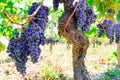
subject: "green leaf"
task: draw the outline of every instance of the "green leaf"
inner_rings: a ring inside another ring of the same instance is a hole
[[[117,21],[120,21],[120,14],[119,12],[116,16]]]
[[[89,4],[89,5],[91,8],[94,4],[94,0],[86,0],[86,3]]]
[[[99,19],[104,15],[101,13],[99,13],[97,16],[98,20]]]
[[[3,45],[1,41],[0,43],[0,52],[4,50],[5,50],[6,46],[4,44]]]
[[[6,6],[8,5],[2,2],[0,4],[0,10],[3,11],[5,7]]]

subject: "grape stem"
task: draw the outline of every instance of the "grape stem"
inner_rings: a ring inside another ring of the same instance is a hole
[[[3,14],[12,24],[16,24],[22,26],[22,24],[17,23],[11,20],[6,13],[3,13]]]
[[[101,21],[97,20],[98,19],[93,19],[96,23],[97,21],[99,25],[100,24],[102,28],[102,29],[106,30],[105,29],[102,25]]]
[[[65,33],[65,29],[67,28],[68,24],[75,12],[77,8],[80,4],[79,5],[80,1],[80,0],[79,1],[76,6],[72,13],[68,19],[64,27],[63,28]]]
[[[22,26],[23,27],[24,26],[31,21],[32,21],[32,20],[39,10],[43,4],[43,1],[38,4],[40,4],[37,8],[32,14],[33,15],[30,15],[29,19],[25,22],[21,24],[11,20],[6,13],[2,13],[12,24],[16,24]]]
[[[102,22],[96,19],[93,19],[94,21],[99,23],[100,25],[101,23]]]

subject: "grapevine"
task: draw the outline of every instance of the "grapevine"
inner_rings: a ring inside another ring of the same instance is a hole
[[[40,50],[42,49],[38,46],[48,44],[52,42],[55,43],[59,41],[51,39],[46,39],[44,32],[45,31],[48,20],[48,16],[49,8],[45,6],[41,5],[43,4],[41,3],[34,2],[28,11],[28,15],[30,15],[28,21],[24,22],[26,23],[20,24],[16,23],[10,19],[9,18],[5,12],[4,15],[12,23],[23,26],[27,24],[28,22],[28,28],[26,28],[22,27],[22,31],[20,34],[16,29],[15,34],[15,36],[10,39],[9,44],[7,48],[7,51],[12,59],[14,59],[16,68],[18,72],[19,71],[22,74],[26,73],[26,65],[28,58],[29,55],[30,57],[32,62],[34,63],[38,62],[38,60],[42,50]],[[82,59],[84,59],[85,55],[87,49],[89,45],[89,43],[88,39],[84,36],[83,32],[84,32],[88,31],[91,24],[94,23],[95,23],[97,17],[94,12],[92,8],[84,1],[86,0],[80,0],[73,5],[73,0],[70,1],[72,2],[65,0],[53,0],[53,7],[55,11],[58,9],[59,5],[59,3],[64,3],[64,10],[65,12],[63,14],[69,14],[69,16],[67,15],[67,20],[65,17],[65,22],[63,19],[63,23],[62,27],[60,22],[60,25],[62,28],[61,32],[66,30],[66,32],[67,33],[63,33],[63,36],[67,38],[67,39],[69,43],[69,40],[73,45],[73,56],[76,63],[75,64],[79,64],[77,67],[80,67],[84,70],[81,70],[76,68],[76,65],[73,67],[75,68],[74,70],[79,72],[84,73],[83,76],[79,76],[81,79],[87,75],[85,75],[86,70],[85,69],[84,60],[82,62],[78,62]],[[98,37],[101,37],[104,31],[105,33],[106,31],[106,35],[110,40],[110,45],[116,38],[116,43],[119,43],[120,39],[120,24],[114,24],[113,20],[108,19],[108,20],[102,18],[103,22],[102,20],[97,26],[99,30]],[[103,6],[102,12],[104,16],[104,18],[106,18],[105,13],[105,9],[104,3],[101,3],[101,6]],[[112,13],[113,11],[110,7],[107,11],[107,13]],[[84,57],[82,58],[80,60],[80,57]],[[77,30],[80,29],[80,32]],[[75,54],[80,53],[77,55]],[[61,18],[65,16],[63,15],[63,16]],[[67,29],[69,30],[67,31],[66,29]],[[73,21],[73,25],[72,23]],[[81,56],[82,54],[83,56]],[[68,28],[69,26],[69,29]],[[66,36],[67,34],[67,37]],[[83,54],[84,52],[84,55]]]

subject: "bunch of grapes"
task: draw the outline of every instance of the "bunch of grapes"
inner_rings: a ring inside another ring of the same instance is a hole
[[[114,21],[113,20],[104,20],[103,23],[97,25],[98,28],[99,28],[99,33],[98,33],[98,37],[101,37],[102,34],[103,34],[104,31],[106,32],[106,35],[110,39],[110,44],[114,41],[114,39],[116,39],[116,43],[119,43],[120,40],[120,34],[119,33],[120,33],[120,24],[114,24]],[[114,38],[114,37],[116,37]],[[114,36],[115,35],[115,36]]]
[[[16,68],[19,72],[23,74],[26,73],[26,63],[28,58],[26,57],[30,56],[31,57],[31,61],[34,63],[38,62],[38,59],[40,55],[41,51],[40,46],[39,48],[40,43],[42,45],[46,44],[46,38],[44,34],[44,31],[46,27],[46,25],[48,21],[48,16],[49,8],[45,6],[41,6],[41,7],[35,16],[32,20],[32,21],[29,22],[28,27],[29,28],[24,28],[23,27],[22,32],[20,35],[16,30],[15,35],[15,37],[12,37],[9,42],[7,49],[7,53],[8,52],[10,57],[15,60],[15,64]],[[36,10],[39,5],[39,3],[35,3],[37,2],[33,3],[28,12],[29,16],[30,15]]]
[[[59,4],[60,3],[64,2],[62,1],[64,0],[53,0],[53,8],[55,11],[58,10]]]
[[[29,24],[33,24],[36,23],[40,26],[45,30],[46,23],[48,22],[48,18],[49,8],[45,6],[41,6],[41,7],[37,13],[32,20],[32,22],[31,20]],[[39,5],[39,3],[35,3],[37,2],[33,3],[29,10],[28,11],[29,16],[30,15],[36,10]]]
[[[114,40],[114,32],[115,34],[114,29],[114,21],[112,20],[104,20],[103,23],[97,25],[97,26],[99,29],[98,37],[102,37],[101,36],[105,30],[106,33],[106,35],[110,40],[110,45]]]
[[[23,28],[24,35],[25,33],[28,48],[29,54],[31,58],[31,60],[34,64],[35,63],[38,61],[39,56],[41,52],[41,51],[39,47],[40,44],[44,45],[46,41],[46,37],[44,35],[44,31],[41,26],[40,26],[37,24],[29,24],[29,27],[24,29]]]
[[[96,20],[96,16],[93,11],[92,8],[91,8],[86,4],[85,0],[81,0],[78,7],[77,8],[76,13],[75,11],[75,16],[77,20],[77,27],[78,27],[83,31],[81,32],[85,32],[88,31],[89,27],[94,21],[95,18]],[[75,7],[78,3],[77,1],[75,4]]]

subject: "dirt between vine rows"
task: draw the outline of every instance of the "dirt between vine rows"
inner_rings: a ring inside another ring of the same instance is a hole
[[[52,74],[56,75],[55,76],[55,77],[59,77],[60,74],[66,75],[67,74],[69,78],[66,78],[66,80],[72,80],[73,76],[72,65],[72,47],[70,44],[69,46],[65,43],[58,43],[54,45],[53,44],[53,49],[54,50],[50,51],[50,45],[43,46],[39,46],[42,48],[42,52],[40,57],[38,63],[34,64],[28,60],[27,65],[27,73],[24,77],[17,72],[15,67],[14,64],[13,59],[12,61],[10,57],[8,57],[8,54],[4,51],[0,53],[0,80],[25,80],[25,76],[26,78],[26,80],[45,80],[45,76],[46,78],[48,77]],[[99,46],[99,44],[97,47],[93,48],[93,45],[89,45],[91,46],[88,48],[87,54],[85,59],[86,63],[87,71],[88,69],[91,79],[94,80],[96,78],[97,78],[101,77],[108,68],[114,68],[116,63],[118,62],[116,60],[113,56],[112,58],[112,53],[117,50],[116,45],[117,44],[107,45],[102,44],[102,45]],[[48,80],[47,78],[46,80]]]

